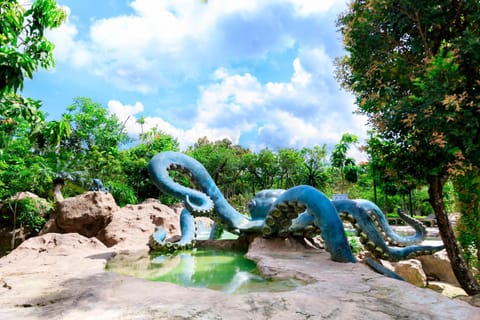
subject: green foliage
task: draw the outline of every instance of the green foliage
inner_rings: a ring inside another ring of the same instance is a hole
[[[255,194],[257,191],[274,187],[275,185],[274,181],[277,169],[276,166],[276,156],[270,149],[263,149],[257,153],[245,153],[242,159],[244,171],[243,177],[244,177],[245,184],[248,188],[250,194]]]
[[[28,9],[15,0],[0,0],[0,10],[1,14],[0,25],[0,175],[1,179],[0,188],[0,198],[11,196],[20,190],[28,190],[39,193],[45,193],[47,189],[45,186],[49,179],[42,174],[45,162],[43,157],[39,156],[37,142],[45,125],[45,118],[40,109],[40,102],[20,96],[16,92],[23,88],[24,77],[32,78],[33,74],[39,67],[44,68],[52,67],[54,63],[52,53],[54,45],[44,37],[44,30],[58,27],[65,19],[66,15],[56,4],[54,0],[35,0]]]
[[[310,185],[318,189],[325,191],[328,187],[328,183],[327,164],[325,159],[327,154],[326,147],[325,143],[322,147],[314,146],[313,149],[307,148],[303,148],[300,152],[303,158],[303,169],[301,174],[302,176],[300,184]]]
[[[455,179],[455,188],[457,192],[461,214],[460,219],[457,224],[458,240],[463,249],[466,260],[471,268],[479,269],[480,265],[480,174],[479,176],[480,170],[476,167],[464,176],[460,176]]]
[[[335,145],[330,158],[331,164],[333,168],[337,168],[340,175],[340,185],[339,192],[343,194],[346,181],[347,182],[354,183],[358,181],[358,168],[355,163],[354,159],[347,156],[347,153],[350,146],[358,142],[358,138],[354,135],[349,133],[344,133],[339,143]]]
[[[47,161],[46,172],[51,177],[50,181],[59,180],[63,183],[68,180],[79,185],[86,190],[93,178],[103,179],[113,177],[121,172],[119,161],[120,147],[130,140],[125,132],[123,124],[113,115],[109,114],[105,108],[87,98],[76,98],[73,104],[67,108],[67,112],[63,114],[61,119],[57,121],[50,121],[45,127],[39,140],[42,154]]]
[[[347,230],[346,233],[347,239],[348,241],[353,254],[356,255],[365,250],[364,249],[364,248],[355,232],[354,232]]]
[[[360,111],[367,115],[382,139],[394,145],[398,149],[387,159],[395,168],[421,179],[434,175],[444,177],[464,169],[472,159],[478,159],[480,150],[478,141],[480,122],[478,109],[480,70],[479,36],[480,4],[476,1],[437,4],[432,2],[427,4],[404,0],[400,1],[353,1],[349,10],[339,18],[338,24],[345,40],[345,46],[350,55],[338,60],[337,76],[344,86],[356,94]]]
[[[301,178],[302,171],[301,170],[304,164],[304,159],[301,153],[296,150],[292,148],[283,148],[278,150],[277,157],[277,169],[278,181],[277,188],[288,189],[298,184],[298,182]]]
[[[34,142],[36,136],[41,129],[45,121],[43,113],[39,109],[39,103],[30,99],[19,98],[4,104],[0,104],[0,178],[0,198],[6,198],[12,196],[18,191],[22,191],[27,190],[41,193],[45,191],[44,177],[41,169],[45,160],[34,151],[36,146]],[[24,102],[24,104],[18,104],[18,100]]]
[[[136,194],[134,190],[129,186],[123,183],[121,183],[114,181],[112,181],[107,183],[108,190],[112,195],[119,206],[122,207],[128,204],[134,204],[138,203],[138,199]]]
[[[268,149],[263,149],[256,153],[233,144],[228,140],[223,140],[211,142],[206,138],[200,138],[196,144],[188,149],[188,154],[203,164],[221,190],[229,200],[232,199],[239,207],[243,206],[235,200],[241,198],[239,195],[243,195],[243,198],[251,198],[256,192],[266,189],[287,189],[296,185],[305,184],[312,185],[321,189],[327,188],[328,174],[327,175],[326,147],[303,148],[302,150],[296,150],[292,148],[282,148],[275,152]]]
[[[46,220],[43,214],[52,208],[48,203],[31,198],[27,197],[19,200],[13,199],[7,200],[4,204],[9,208],[13,216],[14,217],[9,218],[13,221],[13,225],[16,226],[21,225],[27,228],[31,229],[36,233],[38,233],[46,222]]]
[[[233,207],[239,212],[248,216],[249,216],[248,207],[247,205],[249,200],[254,197],[254,195],[249,193],[240,193],[242,194],[237,194],[230,197],[228,200],[232,207]]]
[[[212,142],[205,137],[199,139],[194,146],[189,148],[187,151],[188,154],[203,164],[212,177],[215,183],[227,198],[242,192],[244,191],[245,187],[242,183],[240,177],[244,169],[241,160],[242,156],[249,151],[237,145],[233,145],[230,140],[226,139]]]
[[[118,150],[121,145],[130,141],[124,130],[124,126],[116,116],[109,114],[105,108],[87,98],[82,98],[74,99],[74,103],[67,108],[68,112],[62,115],[62,119],[57,126],[59,128],[68,128],[70,134],[61,139],[60,146],[60,152],[74,154],[76,158],[80,158],[84,162],[89,161],[92,168],[92,176],[106,169],[109,170],[108,164],[118,156]],[[66,123],[62,125],[59,124]]]
[[[23,82],[25,77],[32,78],[33,74],[39,67],[48,68],[54,65],[53,55],[52,54],[54,45],[45,38],[44,33],[45,30],[55,28],[61,25],[66,17],[65,12],[59,8],[54,0],[38,0],[34,1],[30,8],[26,9],[16,0],[0,0],[0,10],[1,14],[0,25],[0,96],[1,97],[8,93],[12,93],[23,88]]]
[[[347,11],[338,19],[338,26],[343,35],[345,48],[348,54],[337,60],[337,76],[343,86],[354,93],[360,112],[366,115],[386,150],[381,153],[388,176],[399,182],[398,189],[403,194],[417,184],[429,183],[429,200],[436,215],[441,234],[458,280],[469,294],[480,293],[480,286],[474,282],[462,258],[446,215],[443,187],[449,178],[463,175],[477,165],[480,157],[480,94],[480,2],[475,0],[459,1],[423,2],[408,0],[394,1],[354,0]]]
[[[163,203],[170,204],[176,201],[169,196],[161,194],[157,187],[153,183],[150,177],[147,166],[150,159],[158,153],[164,151],[178,151],[179,142],[171,136],[164,133],[155,128],[141,136],[141,143],[127,150],[122,151],[119,155],[119,165],[122,171],[116,177],[117,180],[129,186],[136,195],[138,201],[142,201],[148,198],[160,198]]]

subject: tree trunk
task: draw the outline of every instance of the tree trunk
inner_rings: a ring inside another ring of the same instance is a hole
[[[444,181],[439,176],[435,176],[429,180],[429,201],[435,213],[440,234],[450,260],[453,271],[459,283],[468,295],[480,294],[480,287],[469,269],[459,245],[455,238],[454,232],[447,215],[442,195],[443,191]]]
[[[54,201],[56,202],[63,201],[64,199],[63,195],[61,191],[63,184],[59,183],[55,183],[53,187],[53,193]]]

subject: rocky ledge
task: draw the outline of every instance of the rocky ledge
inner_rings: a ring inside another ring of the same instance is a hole
[[[128,252],[107,247],[94,237],[89,238],[75,233],[62,234],[49,233],[27,240],[8,255],[0,259],[0,319],[233,319],[443,319],[480,319],[480,309],[461,301],[449,299],[431,290],[416,287],[408,283],[390,279],[373,272],[361,263],[337,263],[330,260],[330,255],[322,250],[307,249],[291,239],[270,239],[255,238],[248,248],[248,257],[258,262],[259,269],[265,274],[274,277],[294,277],[310,283],[289,292],[262,292],[233,295],[206,289],[186,288],[168,283],[151,282],[106,271],[105,266],[108,259],[119,254],[134,257],[147,255],[146,251]]]
[[[106,271],[106,263],[110,258],[138,261],[148,259],[148,238],[157,225],[162,225],[170,237],[178,237],[180,208],[171,209],[155,200],[119,208],[109,193],[89,192],[82,195],[59,202],[40,236],[28,239],[8,255],[0,259],[0,319],[83,319],[304,319],[480,319],[480,309],[461,301],[448,298],[436,292],[379,275],[360,263],[334,263],[326,251],[306,248],[292,239],[271,239],[253,238],[248,247],[247,257],[256,261],[262,273],[270,277],[296,278],[309,284],[287,292],[261,292],[233,295],[207,289],[186,288],[168,283],[151,282]],[[217,246],[233,245],[227,241],[212,243]],[[206,240],[197,244],[211,246]]]

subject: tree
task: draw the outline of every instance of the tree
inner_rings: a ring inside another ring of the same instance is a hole
[[[326,163],[325,159],[327,152],[325,143],[322,147],[314,146],[313,149],[307,148],[303,148],[300,152],[304,160],[302,178],[301,184],[305,184],[310,185],[314,187],[323,191],[327,188],[327,183],[328,177],[326,173]]]
[[[45,185],[42,182],[41,168],[44,162],[42,158],[37,154],[32,152],[33,147],[32,138],[37,127],[44,123],[44,118],[43,113],[36,108],[11,108],[11,106],[0,104],[0,198],[6,198],[12,196],[17,192],[27,190],[43,193],[42,187]],[[36,119],[33,125],[31,119]]]
[[[140,136],[141,142],[127,150],[120,152],[120,159],[122,170],[118,177],[119,181],[124,184],[123,189],[131,188],[140,202],[148,198],[161,198],[163,203],[167,203],[171,202],[170,198],[162,197],[160,191],[154,184],[148,172],[148,163],[153,156],[162,151],[179,151],[179,144],[177,140],[171,136],[164,133],[155,127]],[[112,175],[109,180],[113,180]]]
[[[354,159],[347,156],[348,148],[353,144],[358,142],[358,138],[354,135],[349,133],[344,133],[339,143],[334,146],[331,156],[331,163],[332,167],[337,168],[339,172],[340,176],[340,193],[343,193],[344,191],[345,182],[356,182],[357,180],[358,167],[356,165]]]
[[[248,152],[247,150],[237,145],[233,145],[231,141],[227,139],[220,140],[212,142],[205,137],[197,139],[199,140],[193,146],[188,148],[187,153],[201,163],[211,175],[215,183],[227,198],[244,191],[244,187],[240,182],[240,177],[243,173],[242,156]]]
[[[367,142],[366,150],[370,157],[370,164],[373,174],[374,182],[378,183],[383,193],[383,205],[386,212],[393,212],[393,208],[389,201],[388,197],[400,194],[402,197],[402,208],[406,210],[405,199],[405,195],[409,195],[412,189],[422,184],[422,180],[417,180],[415,177],[410,175],[401,168],[392,167],[390,159],[400,152],[398,146],[388,141],[383,141],[379,136],[371,135]]]
[[[55,200],[63,199],[62,190],[64,186],[70,186],[74,188],[71,192],[66,188],[70,194],[77,194],[91,187],[92,179],[96,178],[103,179],[117,175],[122,171],[119,161],[119,151],[121,146],[130,140],[124,131],[124,126],[114,115],[110,115],[105,108],[87,98],[76,98],[73,104],[67,107],[67,112],[63,114],[60,120],[53,120],[45,123],[35,136],[35,142],[33,146],[34,153],[42,157],[43,161],[42,173],[45,181],[53,185],[53,195]]]
[[[271,150],[267,149],[263,149],[258,153],[256,155],[256,164],[253,165],[252,171],[257,181],[258,189],[255,191],[267,189],[275,187],[275,183],[278,172],[276,156]]]
[[[480,293],[480,288],[468,267],[448,219],[443,198],[443,187],[450,177],[465,174],[479,166],[480,150],[480,94],[480,4],[477,0],[421,2],[409,0],[354,0],[347,11],[339,17],[338,23],[348,54],[337,61],[337,75],[343,86],[354,93],[360,112],[368,116],[369,121],[383,140],[395,145],[398,151],[387,159],[392,167],[424,181],[429,184],[429,200],[436,215],[440,234],[447,250],[455,275],[465,291],[469,294]]]
[[[74,99],[73,105],[67,106],[67,113],[62,114],[62,121],[69,122],[70,134],[67,139],[62,140],[60,144],[61,154],[75,163],[76,169],[80,168],[79,162],[81,162],[86,174],[90,178],[98,178],[103,179],[103,175],[114,173],[117,169],[115,164],[118,157],[120,146],[130,141],[125,131],[124,124],[120,122],[116,116],[108,113],[107,109],[89,99],[84,97]]]
[[[30,8],[26,9],[16,0],[0,0],[0,11],[1,15],[0,24],[0,95],[2,97],[7,94],[13,94],[19,89],[23,88],[24,77],[32,78],[34,72],[37,71],[38,67],[49,68],[54,65],[53,55],[52,54],[54,45],[44,37],[45,30],[58,27],[62,24],[66,17],[65,12],[59,8],[54,0],[38,0],[34,1]]]
[[[277,156],[278,180],[278,187],[284,189],[288,189],[298,184],[301,178],[304,161],[302,154],[298,151],[292,148],[283,148],[278,150]]]
[[[480,171],[478,167],[475,167],[465,175],[456,177],[454,184],[457,192],[458,202],[461,213],[460,221],[458,221],[457,229],[459,234],[458,240],[463,248],[466,260],[466,261],[472,269],[479,270],[480,264]]]
[[[34,190],[41,191],[43,184],[42,173],[43,159],[30,150],[36,147],[36,141],[45,127],[45,119],[43,114],[40,110],[40,102],[20,96],[17,91],[22,89],[25,77],[32,78],[33,74],[39,67],[49,68],[54,65],[52,53],[54,45],[46,39],[44,35],[45,30],[58,27],[66,18],[65,12],[59,8],[54,0],[37,0],[28,8],[24,8],[17,0],[0,0],[0,140],[0,175],[3,181],[9,181],[8,185],[0,182],[0,197],[13,193],[17,190]]]

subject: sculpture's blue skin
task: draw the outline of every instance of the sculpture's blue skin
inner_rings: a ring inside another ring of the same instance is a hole
[[[342,222],[339,217],[335,208],[330,200],[320,191],[310,186],[302,186],[294,187],[285,191],[273,204],[271,209],[265,219],[265,224],[263,230],[264,236],[273,236],[278,235],[286,238],[290,233],[289,229],[292,224],[292,218],[307,209],[310,215],[314,217],[314,222],[319,228],[327,248],[331,255],[332,260],[340,262],[356,262],[344,231]]]
[[[383,240],[388,244],[402,247],[421,243],[425,238],[426,232],[425,228],[421,222],[404,214],[405,213],[399,212],[400,217],[410,226],[416,230],[416,234],[409,236],[403,236],[396,233],[390,226],[382,211],[373,203],[367,200],[359,199],[352,200],[336,200],[332,201],[338,212],[342,220],[350,221],[353,220],[361,220],[363,225],[373,223],[375,228],[379,230]],[[313,217],[305,211],[294,221],[296,225],[292,225],[291,229],[301,230],[314,222]],[[363,226],[359,225],[354,226],[361,234]],[[367,227],[371,229],[372,225]]]
[[[259,220],[264,221],[268,213],[272,207],[272,204],[286,191],[283,189],[269,189],[258,192],[255,196],[255,198],[248,201],[247,206],[252,220],[256,221]]]
[[[181,239],[177,242],[173,243],[169,242],[165,242],[166,236],[166,232],[162,227],[157,227],[157,229],[152,235],[150,241],[150,247],[154,250],[173,251],[181,249],[185,249],[194,248],[196,231],[194,218],[187,209],[183,209],[180,216],[181,235]]]
[[[352,225],[357,231],[360,238],[360,242],[364,244],[365,248],[379,258],[395,261],[411,258],[415,256],[431,254],[444,248],[444,246],[430,246],[410,245],[404,248],[394,247],[388,246],[380,232],[378,232],[377,226],[371,216],[369,215],[368,210],[372,204],[370,202],[354,200],[337,200],[332,202],[340,216],[344,219],[350,221]],[[407,242],[411,240],[409,237],[403,237],[391,231],[391,237],[395,234],[397,240]],[[382,213],[379,208],[376,214]]]
[[[354,201],[363,209],[367,211],[367,212],[381,232],[382,235],[388,244],[395,246],[406,246],[421,243],[425,239],[426,233],[425,226],[419,221],[405,214],[399,210],[398,213],[401,219],[416,230],[415,234],[410,236],[402,236],[394,232],[388,223],[386,217],[378,206],[368,200],[356,199]]]
[[[164,192],[183,200],[186,208],[182,214],[182,220],[188,221],[188,227],[182,226],[182,240],[176,244],[180,248],[190,245],[194,238],[193,215],[206,215],[214,211],[213,218],[230,231],[238,234],[259,233],[266,237],[297,235],[312,237],[320,233],[333,260],[341,262],[356,262],[352,253],[343,228],[341,218],[349,219],[357,230],[367,249],[372,252],[375,256],[394,261],[420,255],[430,254],[443,248],[443,246],[436,247],[411,245],[404,248],[389,247],[383,238],[382,232],[398,242],[407,244],[411,241],[418,241],[423,235],[419,232],[411,239],[397,235],[389,227],[380,209],[371,203],[360,200],[347,200],[331,201],[321,192],[311,186],[299,186],[286,190],[265,190],[258,193],[254,199],[249,202],[248,206],[252,219],[248,218],[231,207],[221,193],[204,167],[197,161],[181,153],[175,152],[163,152],[152,158],[148,166],[150,174],[155,184]],[[183,171],[201,191],[194,190],[180,185],[169,176],[168,170]],[[154,248],[161,249],[169,245],[160,241]],[[378,230],[375,221],[380,225],[384,224],[382,231]],[[372,219],[370,215],[377,217]]]
[[[104,187],[104,186],[100,179],[94,178],[93,180],[93,184],[92,191],[98,191],[109,192],[108,188]]]
[[[154,182],[160,190],[177,198],[183,200],[186,209],[194,215],[206,215],[213,210],[218,214],[220,221],[226,224],[228,228],[237,233],[239,229],[251,222],[248,218],[238,212],[232,207],[228,203],[204,167],[196,160],[178,152],[162,152],[153,157],[148,165],[149,172]],[[175,182],[169,175],[168,171],[171,170],[186,171],[186,174],[194,181],[192,181],[202,192],[182,186]]]

